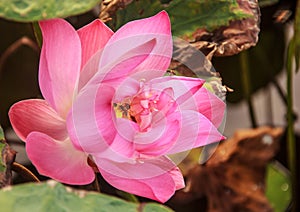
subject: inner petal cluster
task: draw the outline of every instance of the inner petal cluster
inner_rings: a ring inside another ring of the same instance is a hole
[[[167,88],[160,91],[158,90],[143,87],[138,93],[130,98],[126,98],[120,103],[114,103],[114,109],[116,113],[117,118],[126,118],[135,122],[139,125],[139,132],[146,132],[151,129],[152,124],[154,121],[158,121],[157,118],[158,114],[164,116],[168,114],[173,111],[175,111],[177,107],[174,98],[174,93],[172,88]]]

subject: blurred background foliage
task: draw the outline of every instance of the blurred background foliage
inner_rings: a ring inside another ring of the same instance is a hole
[[[0,97],[1,101],[0,108],[1,125],[5,128],[9,127],[9,122],[7,114],[10,106],[15,102],[24,99],[41,97],[39,91],[37,78],[38,70],[39,52],[28,46],[22,44],[22,38],[26,37],[35,43],[35,39],[30,24],[26,24],[8,21],[0,18],[1,37],[0,44],[1,59],[0,66]]]

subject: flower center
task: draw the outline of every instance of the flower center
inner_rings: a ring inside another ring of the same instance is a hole
[[[155,112],[159,111],[158,105],[157,104],[159,100],[159,96],[156,92],[146,91],[147,92],[142,92],[137,95],[132,99],[130,107],[130,116],[135,118],[135,120],[139,125],[141,131],[147,131],[147,130],[151,125],[153,116]]]
[[[125,99],[120,103],[114,103],[114,108],[117,118],[126,118],[135,122],[139,125],[140,131],[145,132],[150,128],[154,120],[153,120],[158,112],[162,115],[166,115],[170,110],[174,111],[176,107],[175,101],[173,99],[173,88],[167,88],[162,91],[158,91],[149,89],[144,89],[131,98]]]

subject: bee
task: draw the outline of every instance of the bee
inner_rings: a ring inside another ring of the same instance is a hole
[[[113,105],[116,115],[117,118],[125,118],[130,120],[135,121],[135,119],[130,113],[130,104],[128,103],[113,103]]]

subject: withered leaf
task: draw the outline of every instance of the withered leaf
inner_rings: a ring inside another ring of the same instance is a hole
[[[201,28],[195,31],[193,35],[193,40],[188,40],[192,45],[201,50],[207,54],[209,54],[209,59],[213,56],[228,56],[236,54],[253,46],[255,46],[258,40],[258,35],[260,30],[259,26],[260,22],[260,11],[259,6],[257,0],[236,0],[241,10],[250,15],[250,17],[242,19],[230,21],[229,26],[223,26],[210,32],[205,29]]]
[[[206,82],[204,86],[213,93],[223,100],[225,100],[227,90],[225,85],[224,87],[222,83],[222,79],[217,71],[216,72],[211,62],[206,58],[204,54],[184,40],[174,37],[173,40],[173,51],[172,60],[169,68],[173,71],[175,75],[179,75],[204,79]]]
[[[8,185],[11,185],[12,179],[12,165],[15,160],[16,153],[6,142],[4,138],[4,136],[1,136],[0,139],[0,154],[1,152],[0,159],[0,188],[4,187]],[[2,128],[0,126],[1,135],[4,135],[3,134]]]
[[[279,139],[283,131],[281,128],[275,128],[263,127],[258,129],[242,130],[238,131],[232,138],[227,140],[220,144],[206,164],[194,166],[187,174],[187,186],[186,190],[177,192],[172,201],[183,202],[187,202],[204,197],[206,197],[208,202],[208,212],[256,211],[273,211],[265,195],[265,183],[266,167],[277,151],[279,147]]]
[[[174,0],[170,1],[148,0],[107,0],[102,3],[100,18],[105,21],[112,20],[111,24],[117,28],[132,20],[151,16],[162,10],[166,10],[169,14],[172,26],[172,34],[184,39],[207,54],[210,53],[209,59],[214,54],[217,56],[225,56],[232,55],[256,45],[258,38],[260,18],[260,12],[257,0],[220,0],[216,1],[198,0]]]
[[[101,10],[99,15],[99,19],[100,19],[104,22],[106,22],[112,19],[112,18],[118,10],[127,7],[125,6],[129,4],[134,0],[105,0],[101,2],[100,8]]]

